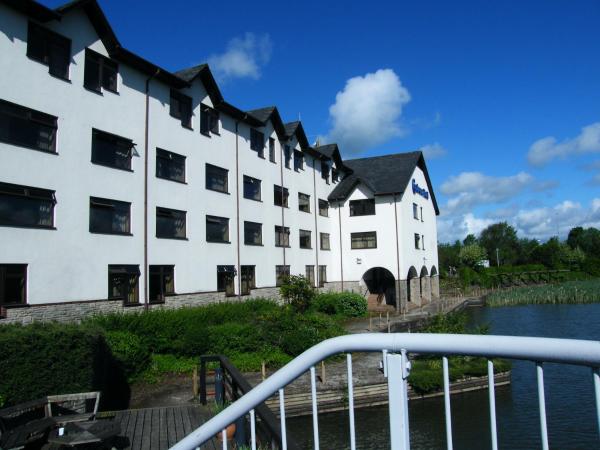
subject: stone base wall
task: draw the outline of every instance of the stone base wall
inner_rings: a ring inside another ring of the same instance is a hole
[[[359,281],[344,281],[342,290],[342,281],[337,281],[335,282],[326,282],[324,287],[319,289],[320,292],[327,292],[331,291],[336,292],[351,292],[358,293],[362,295],[364,293],[360,285]]]

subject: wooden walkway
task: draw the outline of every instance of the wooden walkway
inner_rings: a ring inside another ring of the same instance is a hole
[[[122,443],[119,448],[135,450],[166,450],[202,424],[209,418],[206,412],[198,406],[186,406],[153,408],[118,411],[115,417],[120,423]],[[202,449],[211,450],[220,448],[215,438],[214,440],[204,445]]]

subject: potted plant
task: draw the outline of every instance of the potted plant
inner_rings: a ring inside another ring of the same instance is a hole
[[[229,406],[229,401],[224,401],[220,404],[215,402],[211,409],[214,415],[217,415]],[[228,441],[232,440],[235,434],[236,430],[236,426],[235,422],[230,424],[225,428],[226,432],[226,440]],[[221,442],[223,441],[223,434],[221,430],[216,436],[218,441]]]

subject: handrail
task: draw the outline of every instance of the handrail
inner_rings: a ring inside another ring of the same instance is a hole
[[[545,338],[503,336],[408,333],[382,334],[378,333],[366,333],[355,335],[346,335],[326,340],[307,350],[235,402],[172,447],[175,450],[192,450],[210,439],[226,427],[229,423],[246,414],[322,360],[339,353],[358,352],[376,352],[384,350],[391,353],[422,353],[446,356],[450,355],[473,356],[527,360],[538,362],[553,362],[596,367],[600,367],[600,341]]]

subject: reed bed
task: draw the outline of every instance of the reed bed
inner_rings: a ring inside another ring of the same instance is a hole
[[[488,294],[486,301],[486,305],[492,307],[524,305],[529,304],[573,304],[596,303],[600,302],[600,279],[592,279],[594,280],[572,281],[555,284],[521,287],[498,291]]]

